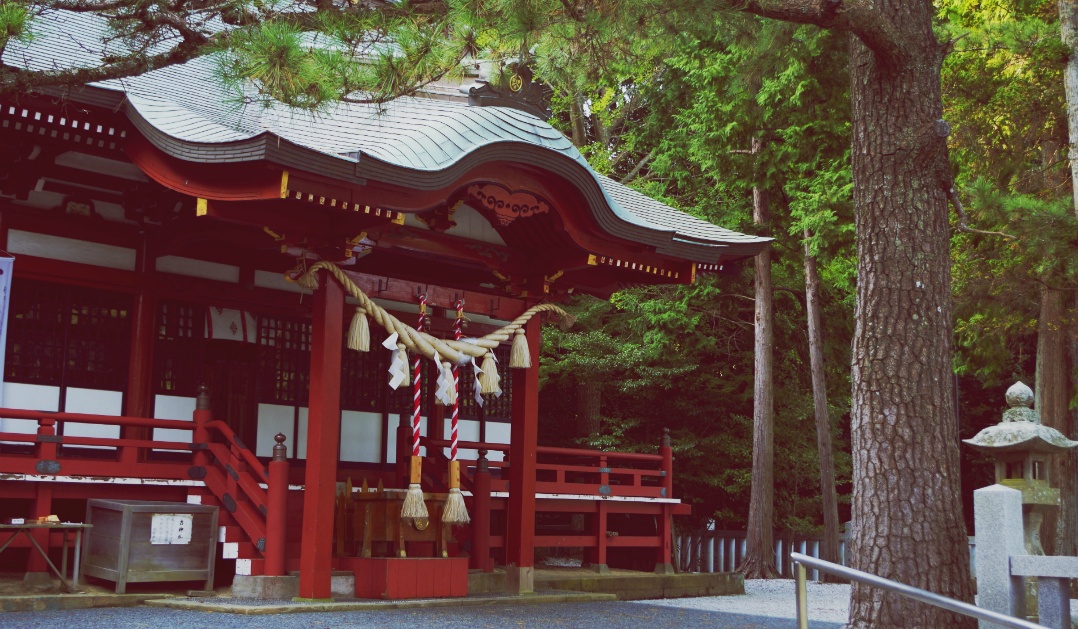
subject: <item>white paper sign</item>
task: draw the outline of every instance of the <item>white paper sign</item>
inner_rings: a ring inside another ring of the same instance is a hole
[[[151,544],[190,544],[192,537],[193,514],[152,514],[150,540]]]

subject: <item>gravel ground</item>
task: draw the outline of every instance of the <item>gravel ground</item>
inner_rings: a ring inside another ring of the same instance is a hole
[[[97,629],[203,629],[264,628],[281,629],[366,629],[399,628],[478,629],[497,628],[576,629],[684,629],[688,627],[706,627],[710,629],[792,629],[794,624],[788,619],[623,602],[559,603],[535,605],[499,605],[475,607],[288,614],[269,616],[247,616],[234,614],[176,610],[146,607],[91,609],[50,612],[25,612],[0,615],[0,627],[24,629],[56,629],[60,628]],[[842,624],[813,622],[812,629],[840,629]]]
[[[746,594],[742,596],[725,596],[639,601],[645,604],[698,610],[727,612],[784,619],[795,619],[795,589],[793,580],[777,579],[773,580],[746,580],[745,585]],[[824,584],[809,582],[808,587],[808,598],[809,618],[815,627],[817,622],[844,623],[848,617],[850,586],[846,584]]]

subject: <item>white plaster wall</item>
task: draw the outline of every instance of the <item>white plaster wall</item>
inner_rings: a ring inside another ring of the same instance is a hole
[[[238,266],[222,264],[178,256],[163,256],[156,259],[156,271],[233,283],[239,283],[240,270]]]
[[[285,445],[287,449],[287,456],[292,457],[296,447],[295,426],[295,407],[280,405],[259,403],[258,407],[257,434],[255,448],[256,455],[266,457],[272,456],[272,449],[275,444],[274,437],[277,433],[283,433],[286,438]]]
[[[372,463],[381,463],[381,450],[383,438],[382,414],[344,410],[342,414],[340,451],[340,461],[346,461]]]
[[[58,412],[60,387],[6,382],[3,385],[3,398],[5,407],[14,409],[33,410]],[[24,434],[36,434],[38,426],[37,422],[18,419],[0,418],[0,432]],[[6,441],[1,443],[24,443]]]
[[[163,395],[156,395],[154,403],[154,418],[158,419],[179,420],[193,422],[193,414],[196,404],[196,398],[190,397]],[[168,441],[184,443],[191,443],[193,436],[193,430],[168,429],[157,428],[153,430],[153,441]],[[188,450],[165,450],[159,449],[155,451],[168,451],[191,452]]]
[[[42,234],[21,230],[13,229],[8,232],[8,251],[14,254],[23,254],[78,263],[125,270],[134,270],[135,266],[136,253],[134,249]]]
[[[123,392],[117,391],[97,390],[67,387],[64,412],[113,416],[122,415]],[[120,438],[120,426],[111,426],[105,425],[65,422],[63,431],[65,436],[95,437],[102,438]],[[115,448],[103,446],[78,446],[89,448],[114,450]]]

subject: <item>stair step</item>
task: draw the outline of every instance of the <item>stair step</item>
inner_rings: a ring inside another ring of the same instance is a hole
[[[222,558],[227,559],[262,559],[262,555],[252,543],[248,542],[226,542],[221,544],[222,552]]]
[[[265,559],[246,558],[244,559],[237,559],[236,564],[236,574],[244,576],[260,576],[265,574]]]
[[[220,543],[237,542],[245,542],[249,540],[243,530],[238,525],[232,524],[219,526],[219,536],[218,540]]]

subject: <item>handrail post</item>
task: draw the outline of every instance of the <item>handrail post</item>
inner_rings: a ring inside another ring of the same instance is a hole
[[[795,561],[796,589],[796,613],[798,629],[808,629],[807,590],[807,573],[804,564]]]
[[[289,464],[287,457],[287,448],[284,444],[286,436],[279,432],[274,438],[276,443],[273,447],[273,454],[268,466],[269,481],[268,486],[267,538],[265,554],[265,572],[267,576],[284,576],[286,555],[286,526],[288,506]]]
[[[194,466],[205,467],[208,463],[207,449],[210,439],[209,430],[207,425],[212,419],[212,413],[208,387],[204,384],[199,384],[193,419],[194,425],[192,437],[192,443],[194,447]]]
[[[491,476],[486,456],[487,450],[479,450],[472,488],[474,516],[472,523],[472,541],[474,561],[472,566],[479,569],[486,573],[493,572],[493,563],[490,557],[490,544]]]
[[[55,419],[51,417],[41,417],[38,421],[36,454],[39,461],[50,461],[55,462],[58,454],[58,443],[60,439],[56,434]]]

